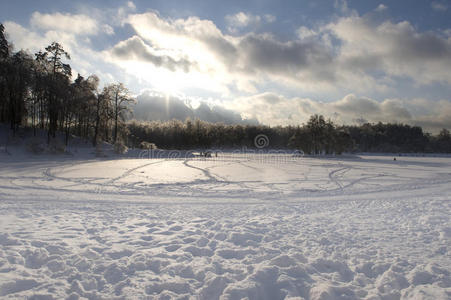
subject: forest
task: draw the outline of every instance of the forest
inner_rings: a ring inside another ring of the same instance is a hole
[[[35,135],[37,129],[43,129],[47,131],[47,142],[51,143],[55,137],[57,131],[64,132],[66,146],[71,135],[76,135],[82,138],[91,139],[94,146],[100,141],[107,141],[115,143],[124,135],[124,121],[130,110],[129,104],[134,102],[128,89],[121,83],[108,84],[99,91],[99,79],[95,74],[85,78],[79,75],[72,83],[72,71],[70,65],[63,61],[70,60],[70,56],[59,43],[55,42],[33,55],[23,50],[13,52],[12,47],[5,35],[4,26],[0,23],[0,123],[9,123],[13,137],[20,126],[32,126]]]
[[[133,119],[133,104],[136,100],[122,83],[110,83],[101,88],[99,78],[95,75],[84,77],[79,75],[72,81],[72,68],[67,62],[71,58],[60,43],[54,42],[44,49],[33,54],[23,50],[14,51],[5,34],[4,26],[0,23],[0,123],[8,124],[13,137],[19,128],[31,128],[36,136],[37,130],[45,130],[47,134],[47,143],[53,143],[57,132],[64,133],[66,146],[73,135],[91,141],[94,146],[104,141],[115,145],[119,144],[129,147],[142,147],[143,143],[166,149],[255,148],[254,138],[261,133],[268,138],[268,149],[298,149],[307,154],[339,154],[345,152],[428,152],[451,153],[451,135],[447,129],[442,129],[438,135],[432,135],[423,131],[421,127],[402,124],[367,123],[362,125],[346,126],[336,124],[320,115],[311,116],[307,123],[294,126],[276,126],[211,123],[200,120],[184,120],[142,122]]]
[[[424,132],[421,127],[399,124],[382,123],[372,124],[367,123],[359,126],[339,126],[319,115],[312,115],[307,123],[297,126],[281,126],[273,127],[262,125],[250,125],[210,123],[199,120],[187,120],[183,122],[176,120],[164,122],[145,122],[131,121],[127,123],[128,139],[128,144],[135,147],[139,147],[142,141],[150,142],[162,148],[169,149],[230,149],[255,148],[254,139],[258,134],[264,134],[268,139],[267,149],[298,149],[307,154],[339,154],[346,152],[433,153],[451,153],[451,135],[447,129],[442,129],[440,133],[434,136]]]

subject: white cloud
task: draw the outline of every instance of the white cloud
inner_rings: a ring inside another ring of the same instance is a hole
[[[128,1],[127,3],[127,7],[131,10],[134,11],[136,10],[136,6],[135,5],[132,1]]]
[[[302,26],[298,28],[297,32],[296,32],[298,37],[302,40],[303,39],[308,39],[306,38],[314,37],[318,35],[318,33],[311,29],[305,26]]]
[[[31,17],[30,22],[32,26],[46,31],[51,30],[56,30],[61,31],[68,32],[79,35],[94,35],[98,33],[99,26],[95,20],[85,15],[80,14],[76,15],[56,13],[50,14],[42,14],[38,12],[34,12]]]
[[[377,8],[376,7],[375,11],[380,12],[387,10],[388,8],[387,6],[383,4],[379,4]]]
[[[164,53],[174,61],[189,62],[197,68],[189,70],[189,76],[198,75],[196,87],[205,87],[214,86],[216,91],[221,90],[227,95],[231,88],[244,92],[256,92],[256,86],[263,86],[268,82],[294,89],[299,89],[313,93],[320,91],[331,94],[336,91],[345,90],[361,93],[368,92],[386,92],[396,89],[399,78],[411,79],[415,84],[426,85],[436,83],[451,84],[451,40],[445,36],[431,32],[419,32],[408,22],[395,23],[388,21],[377,23],[370,19],[353,14],[349,16],[338,18],[333,22],[317,28],[301,27],[297,30],[297,38],[283,42],[270,34],[262,34],[248,33],[231,36],[224,33],[211,21],[192,17],[174,20],[162,17],[155,12],[130,15],[127,20],[152,53]],[[244,14],[234,15],[235,24],[246,25],[256,19]],[[170,64],[161,64],[156,60],[146,60],[161,68],[167,68]],[[208,86],[201,81],[206,77],[210,77]]]
[[[142,39],[137,36],[133,36],[127,40],[121,42],[114,46],[111,52],[114,58],[125,60],[132,60],[140,62],[141,61],[150,63],[158,67],[164,67],[172,71],[179,69],[183,70],[185,72],[189,72],[191,68],[196,68],[196,64],[191,62],[183,57],[179,58],[170,55],[170,53],[166,53],[162,51],[156,51],[146,44]]]
[[[114,35],[115,32],[114,31],[113,27],[112,27],[109,25],[107,24],[105,24],[101,26],[103,32],[107,34],[108,35]]]
[[[29,50],[33,53],[43,49],[54,41],[58,41],[63,46],[65,50],[71,53],[75,52],[79,47],[79,43],[86,39],[83,37],[78,39],[74,33],[66,33],[68,32],[50,30],[43,33],[42,34],[26,28],[14,22],[8,21],[4,23],[7,32],[10,36],[16,50],[23,49]]]
[[[229,26],[236,27],[246,27],[250,25],[251,24],[259,23],[261,21],[261,17],[260,16],[256,16],[242,12],[240,12],[234,15],[228,15],[225,17],[226,21],[229,23]]]
[[[43,37],[37,33],[29,30],[18,24],[7,20],[4,24],[6,32],[9,36],[14,45],[15,49],[17,50],[21,49],[33,51],[37,51],[39,49],[39,45],[43,44]]]
[[[346,0],[335,0],[334,3],[334,7],[342,13],[346,14],[350,12],[350,8],[349,10],[348,4]]]
[[[6,31],[16,50],[23,49],[28,50],[32,54],[40,51],[44,51],[45,47],[56,41],[61,44],[66,51],[70,54],[71,60],[66,61],[72,66],[72,76],[75,78],[79,72],[83,76],[88,76],[92,74],[98,75],[104,84],[112,82],[112,76],[109,72],[113,67],[105,62],[105,58],[102,54],[91,49],[90,40],[88,37],[79,35],[73,32],[69,32],[54,30],[49,30],[42,33],[22,26],[14,22],[8,21],[4,23]],[[124,79],[118,75],[121,73],[115,73],[116,80]]]
[[[269,14],[265,14],[263,17],[266,22],[271,23],[275,22],[277,18],[276,17],[276,16]]]
[[[437,1],[432,1],[431,4],[432,9],[436,11],[442,12],[447,11],[448,7],[449,6],[445,4]]]
[[[259,26],[263,22],[270,23],[275,22],[276,18],[275,16],[268,14],[261,16],[243,12],[239,12],[233,15],[225,15],[225,19],[228,25],[227,30],[232,33],[237,33],[241,29],[249,27],[255,27]]]
[[[371,74],[371,72],[382,72],[387,76],[396,76],[409,78],[420,84],[429,84],[434,82],[451,83],[451,73],[447,70],[451,69],[451,40],[431,32],[419,32],[407,21],[396,23],[386,21],[380,24],[375,24],[363,17],[354,16],[340,19],[336,22],[325,26],[341,43],[340,51],[336,59],[338,66],[341,70],[348,70],[365,74]]]
[[[322,41],[316,39],[308,41],[295,40],[282,43],[270,34],[255,34],[251,33],[235,37],[224,34],[209,20],[202,20],[196,17],[172,20],[162,18],[157,13],[152,12],[148,13],[132,15],[127,19],[139,36],[156,51],[164,49],[197,64],[198,72],[209,75],[226,88],[231,85],[237,88],[245,87],[247,91],[252,91],[255,83],[262,83],[266,80],[271,80],[290,85],[300,85],[307,90],[322,84],[335,76],[334,71],[330,72],[328,68],[332,59],[328,49],[322,45]]]

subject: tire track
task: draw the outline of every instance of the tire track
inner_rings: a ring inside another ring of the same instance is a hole
[[[115,182],[128,176],[132,173],[139,169],[152,165],[164,162],[164,160],[158,160],[160,161],[148,163],[128,170],[126,171],[121,175],[114,178],[110,180],[105,183],[107,185],[109,185]]]
[[[328,176],[331,182],[332,182],[337,185],[340,190],[343,190],[343,185],[338,180],[335,175],[336,174],[342,171],[348,171],[352,168],[350,167],[344,167],[337,169],[330,172],[329,172]],[[346,172],[342,172],[344,173]]]

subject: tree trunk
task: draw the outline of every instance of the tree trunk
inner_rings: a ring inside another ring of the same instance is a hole
[[[100,121],[100,100],[98,99],[97,101],[96,114],[95,131],[93,141],[93,145],[94,147],[97,146],[97,141],[99,129]]]
[[[35,123],[36,115],[36,105],[34,104],[37,104],[33,101],[32,118],[33,135],[35,138],[36,134],[36,127]]]
[[[10,89],[10,125],[11,129],[13,132],[13,137],[15,137],[16,133],[16,125],[15,127],[16,119],[16,108],[14,94],[12,93],[12,89]]]
[[[69,137],[70,133],[69,135],[70,132],[69,121],[66,121],[65,136],[65,145],[68,146]]]
[[[118,92],[116,92],[115,99],[115,120],[114,137],[114,144],[116,143],[117,139],[118,122]]]

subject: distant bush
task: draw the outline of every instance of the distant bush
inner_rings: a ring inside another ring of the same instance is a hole
[[[128,148],[123,142],[119,141],[114,144],[114,152],[117,154],[125,154],[128,150]]]
[[[146,150],[152,150],[157,149],[157,146],[153,143],[148,142],[144,141],[142,143],[141,141],[140,147],[141,149]]]
[[[95,149],[95,153],[96,157],[104,157],[106,156],[104,152],[102,147],[102,143],[97,143]]]
[[[66,147],[64,143],[60,140],[58,139],[52,139],[48,147],[48,151],[53,154],[61,154],[66,152]]]
[[[52,139],[49,144],[41,138],[37,138],[35,137],[26,142],[26,150],[31,153],[36,154],[48,153],[55,154],[61,154],[66,152],[66,147],[63,142],[57,139]]]
[[[31,138],[26,144],[26,150],[31,153],[36,154],[41,154],[45,152],[46,148],[46,144],[41,139],[35,138]]]

